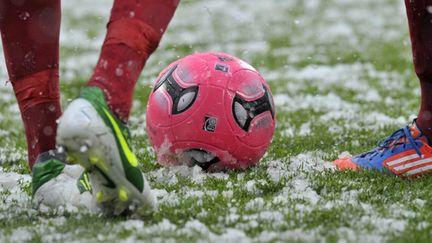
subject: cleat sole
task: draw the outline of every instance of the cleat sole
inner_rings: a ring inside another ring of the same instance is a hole
[[[113,131],[103,121],[91,104],[85,100],[78,99],[70,104],[60,119],[57,136],[57,144],[61,144],[69,156],[83,167],[89,172],[90,182],[92,186],[93,196],[102,209],[110,213],[119,214],[133,204],[138,208],[154,210],[156,206],[155,200],[151,193],[149,185],[144,177],[144,189],[140,191],[130,182],[126,176]],[[69,109],[75,110],[70,113]],[[84,113],[86,116],[79,116]]]

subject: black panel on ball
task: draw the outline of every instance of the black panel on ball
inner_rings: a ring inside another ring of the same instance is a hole
[[[236,122],[243,130],[247,132],[254,117],[258,115],[267,111],[270,111],[274,120],[274,108],[271,102],[271,96],[269,91],[264,85],[263,87],[265,91],[265,95],[257,99],[252,101],[248,101],[244,100],[240,95],[236,95],[233,100],[232,111]],[[246,111],[247,116],[245,122],[241,122],[241,120],[235,111],[235,105],[236,103],[240,104]]]
[[[173,73],[178,66],[179,65],[173,65],[173,67],[168,70],[160,79],[156,84],[153,92],[157,90],[158,88],[163,87],[168,93],[171,97],[173,102],[172,109],[172,114],[179,114],[185,111],[190,108],[193,104],[197,97],[199,88],[198,86],[194,86],[186,88],[181,87],[177,82],[173,76]],[[179,105],[182,100],[181,99],[185,97],[190,97],[186,95],[189,94],[193,95],[188,104],[182,104],[181,109],[179,109]]]

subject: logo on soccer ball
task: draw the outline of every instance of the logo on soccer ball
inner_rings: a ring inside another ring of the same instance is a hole
[[[215,132],[217,123],[217,118],[213,117],[205,117],[204,125],[203,129],[206,131],[211,132]]]
[[[274,111],[272,103],[270,94],[267,88],[264,86],[263,88],[267,94],[256,100],[250,101],[245,100],[241,96],[237,95],[235,96],[233,104],[233,112],[235,119],[237,123],[243,130],[248,131],[252,120],[257,116],[262,113],[269,111],[274,119]]]
[[[227,73],[229,70],[229,66],[224,64],[218,63],[216,63],[215,68],[215,70],[221,71],[225,73]]]

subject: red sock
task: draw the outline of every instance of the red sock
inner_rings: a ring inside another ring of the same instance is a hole
[[[417,120],[418,127],[427,138],[430,143],[432,142],[432,23],[432,0],[418,0],[414,1],[410,0],[405,0],[411,40],[412,44],[412,49],[415,71],[420,81],[421,91],[421,105]]]
[[[115,0],[112,10],[107,33],[96,68],[93,75],[87,85],[90,86],[96,86],[102,89],[106,96],[108,104],[112,110],[119,118],[125,122],[128,120],[132,101],[134,86],[148,58],[157,47],[164,32],[173,15],[178,4],[178,0],[144,0],[140,1],[132,0]]]
[[[0,1],[0,28],[8,73],[19,105],[26,135],[28,150],[28,161],[31,169],[37,156],[43,152],[55,148],[56,120],[61,114],[59,98],[59,81],[58,74],[60,15],[60,0],[34,0],[30,1]]]

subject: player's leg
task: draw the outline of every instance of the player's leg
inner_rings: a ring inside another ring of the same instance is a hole
[[[33,190],[33,197],[37,203],[43,203],[48,206],[55,207],[67,204],[94,209],[91,195],[87,192],[82,194],[77,186],[77,181],[83,170],[80,166],[72,166],[66,165],[64,156],[55,151],[55,140],[57,128],[56,121],[61,114],[59,95],[59,51],[60,11],[60,0],[42,0],[22,1],[0,0],[0,28],[8,73],[19,105],[26,134],[28,149],[28,161],[33,174],[32,184]]]
[[[178,1],[166,0],[145,0],[141,1],[123,0],[116,0],[112,9],[106,36],[96,68],[93,75],[87,85],[94,87],[98,87],[104,92],[108,105],[117,117],[125,123],[128,118],[131,106],[134,87],[140,73],[149,57],[157,47],[175,11]]]
[[[22,1],[0,0],[0,28],[8,73],[18,102],[26,134],[28,150],[28,161],[31,169],[39,154],[55,148],[56,120],[61,114],[59,95],[59,78],[58,74],[59,58],[60,0],[43,0]]]
[[[419,128],[429,141],[432,141],[432,23],[432,0],[417,0],[415,1],[405,0],[409,26],[412,50],[415,71],[420,81],[421,91],[421,103],[420,110],[417,117],[417,124]]]
[[[131,150],[130,135],[126,125],[131,106],[134,87],[138,77],[148,58],[157,47],[163,34],[175,11],[178,1],[166,0],[115,0],[113,6],[106,36],[101,52],[99,60],[92,77],[81,93],[81,97],[73,101],[65,111],[60,120],[57,139],[59,145],[64,146],[67,152],[89,171],[94,196],[100,205],[109,213],[118,214],[133,203],[143,208],[155,208],[155,202],[150,192],[150,188],[139,168],[137,158]]]
[[[420,80],[421,88],[421,105],[418,118],[413,121],[411,125],[405,127],[397,131],[389,137],[376,148],[374,150],[349,158],[342,158],[335,161],[335,165],[340,169],[374,168],[380,170],[386,170],[403,177],[414,177],[426,174],[432,172],[432,147],[430,147],[428,142],[432,140],[432,33],[432,0],[405,0],[409,26],[415,70]]]

